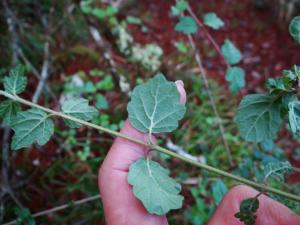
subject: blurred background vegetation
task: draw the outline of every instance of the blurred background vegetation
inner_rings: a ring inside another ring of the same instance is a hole
[[[229,164],[218,126],[218,120],[214,114],[205,88],[194,60],[193,53],[186,37],[174,31],[176,19],[171,16],[170,10],[174,2],[167,0],[101,0],[2,0],[0,8],[0,80],[4,77],[13,66],[20,63],[25,65],[29,82],[29,86],[24,96],[48,107],[58,110],[58,103],[69,96],[84,96],[98,108],[101,114],[92,122],[118,131],[127,117],[126,107],[132,88],[148,79],[158,71],[163,72],[170,80],[183,79],[188,94],[187,113],[178,130],[161,138],[160,143],[175,151],[181,151],[197,160],[247,178],[259,181],[262,177],[263,165],[269,162],[287,159],[296,167],[300,165],[300,138],[294,137],[284,127],[276,141],[269,141],[256,145],[247,143],[242,140],[233,119],[237,105],[244,94],[264,91],[264,83],[267,78],[279,76],[282,69],[287,69],[300,62],[300,49],[288,35],[287,25],[292,16],[299,13],[299,1],[279,0],[275,1],[261,0],[225,0],[189,1],[194,11],[199,17],[208,12],[216,12],[225,23],[225,27],[220,31],[209,30],[217,43],[221,44],[226,37],[230,37],[243,53],[242,67],[246,70],[246,87],[234,96],[230,93],[224,78],[226,67],[209,42],[201,32],[195,36],[197,48],[201,50],[204,66],[209,76],[209,81],[225,131],[225,135],[232,153],[234,164]],[[98,195],[97,178],[98,169],[113,141],[112,137],[84,127],[77,130],[68,128],[58,120],[54,138],[44,147],[33,146],[29,149],[15,152],[8,151],[11,133],[7,127],[1,126],[2,160],[0,223],[18,219],[18,224],[105,224],[100,199],[77,205],[74,201]],[[222,180],[215,178],[207,173],[161,154],[157,154],[154,158],[171,169],[171,174],[183,184],[184,206],[181,210],[173,211],[169,216],[170,224],[189,224],[198,225],[205,224],[226,191],[233,184],[229,179]],[[300,176],[296,172],[288,178],[288,186],[274,181],[273,185],[300,194]],[[62,210],[34,218],[32,214],[64,204],[69,206]],[[300,207],[290,202],[284,202],[294,210],[300,212]]]

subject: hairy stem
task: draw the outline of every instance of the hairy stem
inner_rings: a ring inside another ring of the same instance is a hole
[[[146,143],[140,140],[118,132],[111,130],[107,128],[90,123],[85,121],[65,114],[61,112],[58,112],[53,110],[31,102],[17,96],[8,93],[4,91],[0,90],[0,95],[1,95],[18,102],[28,106],[42,110],[55,116],[59,116],[59,117],[73,121],[98,130],[103,132],[108,133],[114,136],[120,137],[128,140],[148,147],[151,149],[153,149],[179,159],[185,162],[200,168],[219,175],[225,177],[230,178],[238,182],[251,186],[260,190],[264,192],[271,192],[296,201],[300,202],[300,196],[295,195],[287,192],[270,187],[241,177],[237,176],[225,171],[216,168],[203,163],[201,163],[183,156],[169,150],[163,147],[156,145]]]

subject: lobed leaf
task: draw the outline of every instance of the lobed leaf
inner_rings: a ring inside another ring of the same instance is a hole
[[[274,139],[277,133],[281,126],[281,117],[280,113],[281,105],[279,101],[277,101],[276,97],[265,94],[252,94],[244,97],[241,102],[237,110],[237,114],[235,120],[239,128],[242,137],[247,141],[256,142],[261,142],[270,139]]]
[[[153,161],[148,158],[141,158],[131,165],[129,170],[128,177],[128,183],[133,186],[133,192],[136,197],[141,201],[149,213],[159,215],[164,215],[172,209],[177,209],[182,207],[183,198],[184,197],[178,194],[181,190],[181,185],[175,182],[175,180],[168,176],[169,172],[168,170],[163,168],[158,163]]]
[[[229,88],[232,93],[236,94],[241,88],[245,87],[245,73],[243,69],[239,67],[229,67],[226,72],[226,79],[229,83]]]
[[[258,207],[259,209],[259,202],[258,198],[253,197],[255,198],[249,198],[242,201],[240,205],[240,211],[234,215],[237,218],[246,225],[254,225],[256,221],[256,217],[255,212],[256,214]]]
[[[47,143],[54,131],[54,126],[53,121],[49,118],[48,114],[41,110],[37,109],[31,109],[26,111],[18,113],[16,117],[14,117],[11,123],[11,126],[15,133],[12,142],[12,148],[15,150],[22,148],[28,147],[32,144],[36,142],[40,145],[43,145]]]
[[[66,114],[82,120],[87,121],[91,120],[96,116],[98,115],[98,111],[95,107],[91,106],[89,106],[88,101],[88,100],[81,98],[73,98],[75,99],[70,99],[63,102],[62,107],[62,111]],[[65,120],[65,122],[69,127],[74,128],[79,128],[81,125],[76,122],[69,120]]]
[[[189,16],[184,16],[186,17],[181,17],[179,22],[176,24],[175,29],[176,31],[181,32],[187,34],[191,34],[196,33],[198,29],[197,24],[193,18]]]
[[[217,13],[212,12],[210,13],[208,13],[203,16],[203,18],[204,24],[216,30],[217,30],[222,27],[224,26],[224,22],[215,14]]]
[[[242,58],[242,55],[240,51],[229,39],[225,39],[224,43],[221,47],[222,52],[227,62],[232,65],[240,62]]]
[[[297,17],[294,17],[291,21],[289,25],[289,32],[290,34],[296,42],[300,44],[300,16],[295,16]]]
[[[180,95],[174,82],[167,81],[165,77],[161,74],[157,74],[156,76],[145,83],[136,87],[133,91],[131,98],[131,100],[127,106],[127,110],[129,115],[129,119],[134,128],[135,128],[142,132],[156,133],[165,132],[170,132],[178,127],[178,121],[183,118],[185,111],[185,106],[180,103]]]
[[[24,67],[20,65],[17,66],[11,70],[10,69],[10,74],[4,78],[4,87],[6,92],[13,94],[18,94],[24,91],[26,87],[27,83],[27,79],[24,75]]]
[[[20,105],[16,102],[11,100],[5,100],[0,103],[0,117],[2,117],[4,122],[6,125],[10,125],[12,121],[17,114],[21,109]]]
[[[290,163],[287,161],[283,162],[271,162],[267,164],[264,168],[264,181],[266,181],[271,177],[279,181],[283,182],[284,180],[284,175],[292,171],[292,167]]]
[[[179,15],[186,10],[188,6],[188,2],[184,0],[180,0],[176,2],[176,5],[171,7],[171,12],[173,16],[177,16]]]
[[[295,101],[291,101],[288,105],[289,110],[288,112],[289,118],[289,122],[291,129],[293,133],[298,134],[300,133],[300,101],[296,100]]]

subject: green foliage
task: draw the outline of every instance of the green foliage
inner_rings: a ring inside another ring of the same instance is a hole
[[[16,150],[22,148],[28,147],[35,142],[40,145],[47,143],[54,131],[54,126],[53,122],[45,112],[38,109],[31,109],[23,112],[19,112],[15,118],[14,117],[11,123],[11,126],[15,133],[13,137],[12,144],[12,149]]]
[[[141,24],[142,22],[143,21],[139,18],[131,16],[127,16],[126,20],[127,20],[128,23],[137,24]]]
[[[291,21],[289,25],[289,31],[290,35],[294,38],[295,41],[300,44],[300,16],[295,16],[297,17],[294,17]]]
[[[273,96],[266,94],[252,94],[244,97],[239,106],[237,112],[235,120],[240,130],[241,135],[246,141],[257,142],[262,142],[262,141],[275,138],[277,133],[281,126],[281,117],[280,113],[281,105],[277,98]]]
[[[298,101],[292,101],[288,104],[289,112],[288,110],[289,122],[290,126],[293,133],[298,134],[300,133],[300,101],[296,100]]]
[[[255,214],[257,210],[259,207],[259,202],[258,198],[254,197],[255,198],[249,198],[242,201],[240,205],[240,211],[234,215],[237,218],[246,225],[254,225],[256,220],[256,216]]]
[[[13,224],[20,225],[25,225],[23,224],[30,225],[34,225],[36,224],[35,220],[32,216],[30,212],[27,208],[15,208],[15,214],[17,217],[17,221]]]
[[[173,16],[178,16],[187,9],[188,6],[188,2],[184,0],[178,0],[176,3],[176,5],[171,7],[171,12]]]
[[[236,64],[240,62],[242,58],[242,55],[240,51],[229,39],[225,39],[225,40],[222,46],[221,47],[222,52],[227,62],[232,65]]]
[[[235,94],[242,89],[245,85],[245,73],[243,69],[239,67],[229,67],[226,72],[226,79],[229,83],[229,88],[231,92]]]
[[[181,17],[179,22],[176,24],[175,29],[176,31],[181,32],[185,34],[192,34],[197,32],[198,28],[196,21],[191,17],[189,16],[183,16],[185,17]]]
[[[177,42],[176,41],[175,46],[179,52],[183,53],[187,53],[189,49],[186,43],[182,42]]]
[[[3,118],[3,122],[7,125],[10,125],[14,118],[21,109],[20,105],[18,103],[11,100],[7,100],[0,102],[0,117]]]
[[[284,180],[284,175],[292,171],[292,167],[290,163],[287,161],[283,162],[271,162],[267,164],[264,168],[264,179],[265,183],[271,177],[281,182],[285,181]]]
[[[109,107],[108,101],[106,99],[103,95],[99,94],[97,94],[96,97],[95,107],[97,107],[99,109],[108,109]]]
[[[96,116],[98,115],[98,112],[96,108],[92,106],[89,106],[88,101],[88,100],[81,98],[77,98],[79,99],[70,99],[63,102],[62,107],[62,111],[66,114],[79,119],[87,121],[91,120]],[[72,128],[76,128],[80,127],[80,124],[70,120],[65,120],[66,124]]]
[[[153,161],[148,158],[143,158],[138,160],[130,166],[128,177],[128,181],[133,187],[133,192],[136,197],[141,201],[149,213],[159,215],[164,215],[172,209],[177,209],[182,207],[183,197],[178,194],[181,190],[181,186],[173,179],[168,176],[169,171],[160,166],[158,163]]]
[[[19,94],[25,90],[27,83],[27,79],[24,75],[24,67],[20,65],[10,70],[10,74],[4,78],[4,87],[6,92],[16,95],[17,94]]]
[[[217,13],[212,12],[205,14],[203,17],[204,24],[216,30],[217,30],[222,27],[224,26],[224,22],[215,14]]]
[[[214,181],[211,186],[212,186],[212,196],[214,200],[215,204],[217,204],[218,205],[221,201],[228,190],[226,186],[222,180],[218,179],[219,180]]]
[[[156,76],[144,84],[137,86],[133,91],[131,98],[127,108],[131,124],[137,129],[142,132],[156,133],[165,132],[169,132],[177,128],[178,124],[178,120],[182,119],[185,112],[185,106],[180,103],[180,96],[176,86],[174,82],[167,81],[165,77],[161,74],[157,74]]]

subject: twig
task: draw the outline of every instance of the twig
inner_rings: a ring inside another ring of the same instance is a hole
[[[112,56],[111,48],[110,44],[104,41],[101,35],[101,34],[94,26],[90,25],[89,24],[89,29],[90,33],[94,40],[98,48],[100,48],[100,50],[104,52],[104,57],[110,66],[111,70],[112,73],[114,78],[118,83],[121,90],[123,92],[128,95],[129,95],[130,91],[130,86],[129,84],[127,85],[125,77],[121,74],[118,73],[117,69],[116,64]]]
[[[215,101],[211,91],[207,77],[206,72],[203,66],[201,57],[199,51],[197,51],[193,37],[190,35],[188,35],[188,38],[191,46],[194,52],[196,61],[198,65],[200,72],[200,74],[204,82],[204,83],[209,99],[211,105],[214,113],[217,119],[217,122],[221,133],[221,137],[225,148],[230,165],[233,166],[233,161],[230,149],[226,138],[225,137],[225,130],[222,123],[222,120],[217,109]]]
[[[79,123],[88,127],[93,128],[98,130],[133,142],[161,152],[190,164],[213,173],[232,179],[236,181],[253,187],[266,192],[271,192],[278,195],[288,198],[295,201],[300,202],[300,196],[295,195],[287,192],[258,183],[238,176],[230,173],[208,165],[190,159],[180,155],[166,148],[157,145],[151,144],[124,134],[120,133],[98,125],[79,119],[74,117],[42,106],[31,102],[20,97],[15,95],[10,94],[0,89],[0,95],[31,107],[36,108],[48,113],[53,116],[56,116]]]
[[[63,210],[72,206],[76,206],[89,202],[94,201],[100,199],[100,195],[97,195],[89,197],[79,200],[75,201],[72,201],[69,203],[59,206],[49,209],[33,214],[32,217],[34,218],[42,216],[56,212]],[[17,220],[14,220],[7,223],[2,224],[4,225],[11,225],[17,223]]]
[[[227,68],[231,67],[230,66],[230,65],[225,58],[219,46],[215,41],[214,39],[210,34],[204,25],[195,14],[191,8],[192,7],[188,6],[187,10],[189,13],[191,15],[208,39],[210,41],[217,52],[223,60],[226,65]]]
[[[32,98],[32,102],[36,103],[38,100],[40,96],[48,78],[49,74],[50,55],[49,48],[49,43],[47,40],[44,46],[44,60],[42,68],[42,70],[39,82],[37,87],[34,93]]]

